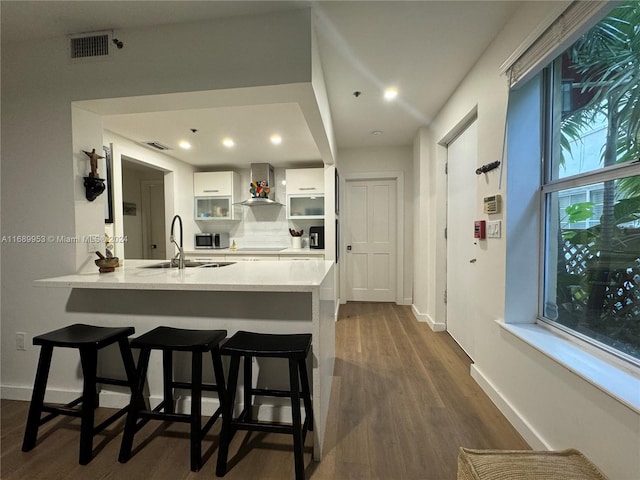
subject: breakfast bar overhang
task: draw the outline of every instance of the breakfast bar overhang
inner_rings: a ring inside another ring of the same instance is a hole
[[[320,461],[330,398],[335,357],[335,329],[336,295],[333,262],[324,260],[239,262],[216,268],[150,268],[158,261],[148,260],[126,260],[125,265],[110,273],[80,273],[34,281],[37,287],[69,288],[69,294],[65,307],[69,323],[73,323],[73,316],[90,314],[95,324],[108,326],[127,325],[135,326],[137,336],[160,325],[199,329],[226,329],[229,336],[240,330],[268,333],[312,333],[312,398],[315,412],[314,431],[314,459]],[[254,364],[254,379],[264,385],[277,385],[286,380],[282,376],[282,369],[270,362]],[[264,403],[259,407],[258,418],[268,420],[291,416],[288,405]],[[126,400],[126,394],[102,390],[101,395],[102,405],[116,407]],[[149,378],[150,401],[161,396],[161,371]]]

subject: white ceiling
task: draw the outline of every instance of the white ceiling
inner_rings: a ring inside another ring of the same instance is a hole
[[[41,1],[37,2],[1,0],[2,42],[42,39],[82,32],[111,29],[115,30],[172,23],[183,23],[248,14],[266,13],[312,5],[317,24],[317,35],[338,148],[410,145],[419,127],[427,126],[518,6],[516,1],[298,1]],[[154,140],[171,147],[170,155],[196,165],[236,165],[265,160],[277,166],[290,166],[320,159],[320,155],[299,107],[292,103],[164,111],[105,116],[105,127],[137,142]],[[398,98],[392,102],[383,101],[382,92],[389,85],[399,90]],[[227,136],[233,137],[237,145],[232,149],[223,148],[220,141]],[[284,141],[276,148],[268,142],[273,133],[281,135]],[[195,146],[190,150],[181,150],[177,144],[184,138]],[[353,94],[356,90],[362,93],[357,99]],[[190,132],[191,127],[199,131],[195,134]],[[383,132],[372,136],[371,131]]]

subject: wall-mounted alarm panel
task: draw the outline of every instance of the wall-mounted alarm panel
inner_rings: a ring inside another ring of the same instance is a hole
[[[484,213],[489,214],[496,214],[501,212],[501,195],[493,195],[495,196],[485,197],[484,200]]]

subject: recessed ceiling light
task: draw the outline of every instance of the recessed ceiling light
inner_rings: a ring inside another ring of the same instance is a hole
[[[378,136],[383,134],[384,133],[380,130],[374,130],[370,132],[371,135]]]
[[[281,136],[277,135],[272,135],[270,138],[271,143],[275,145],[278,145],[282,143],[282,139]]]
[[[384,92],[384,96],[385,100],[389,101],[394,100],[397,96],[398,94],[398,90],[394,87],[389,87],[391,88],[387,88]]]
[[[230,138],[224,138],[222,144],[223,142],[223,145],[229,148],[233,147],[235,144],[235,142]]]
[[[179,146],[183,149],[189,149],[191,148],[191,144],[187,141],[180,141]]]

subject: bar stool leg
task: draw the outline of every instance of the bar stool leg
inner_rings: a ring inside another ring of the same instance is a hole
[[[252,389],[253,385],[252,378],[252,369],[253,357],[249,356],[244,356],[244,385],[243,392],[244,404],[242,416],[242,421],[246,421],[250,422],[253,420],[252,401]]]
[[[298,375],[298,367],[296,359],[290,358],[289,363],[291,397],[292,421],[294,450],[295,480],[304,480],[304,466],[303,453],[302,430],[300,407],[300,393]]]
[[[164,409],[165,413],[175,413],[173,393],[173,352],[170,350],[163,350],[163,391]]]
[[[226,388],[224,376],[224,371],[220,354],[220,348],[218,344],[211,351],[212,361],[218,396],[220,406],[219,407],[220,414],[224,417],[225,413],[226,399]]]
[[[22,451],[25,452],[29,451],[35,447],[38,431],[40,425],[41,415],[52,357],[53,347],[45,345],[41,347],[32,397],[23,442]]]
[[[129,346],[128,339],[122,339],[118,341],[118,344],[125,371],[131,390],[133,390],[134,385],[136,376],[135,371],[135,364],[131,350]]]
[[[201,460],[201,432],[202,428],[201,407],[202,385],[202,352],[194,351],[192,355],[191,402],[191,423],[190,427],[191,459],[191,471],[197,472],[200,468]]]
[[[134,399],[134,395],[137,375],[136,374],[136,368],[135,363],[128,339],[125,338],[118,341],[120,351],[131,392],[131,396],[130,405]],[[144,399],[140,395],[136,400],[138,407],[136,408],[144,408],[146,407]],[[130,406],[127,408],[130,409]]]
[[[305,412],[305,426],[309,431],[313,431],[314,420],[313,415],[313,411],[310,392],[309,381],[308,374],[306,366],[306,359],[298,359],[298,365],[300,376],[302,393],[302,397],[304,402]]]
[[[125,464],[129,459],[131,454],[134,436],[137,429],[137,411],[142,407],[141,400],[143,396],[143,391],[147,373],[150,354],[150,349],[146,348],[141,348],[138,361],[137,375],[134,384],[128,413],[125,425],[118,461]]]
[[[93,348],[80,348],[80,354],[84,380],[83,385],[83,394],[81,412],[81,422],[80,441],[79,464],[86,465],[92,460],[93,446],[94,418],[98,402],[96,400],[97,394],[96,387],[97,365],[97,349]]]
[[[223,404],[223,411],[222,428],[220,436],[219,449],[216,470],[216,476],[221,477],[226,474],[228,453],[230,444],[234,434],[233,428],[231,424],[233,415],[239,368],[240,357],[235,355],[231,356],[226,396],[226,404]]]

